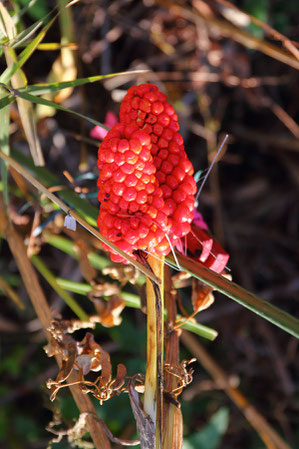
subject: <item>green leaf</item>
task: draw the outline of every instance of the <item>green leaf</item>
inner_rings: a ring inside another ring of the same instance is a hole
[[[28,10],[30,8],[34,6],[36,2],[41,1],[39,0],[30,0],[29,2],[26,0],[26,6],[24,6],[21,10],[17,10],[17,11],[12,17],[14,24],[17,25],[22,17]],[[15,0],[14,5],[15,9],[19,7]]]
[[[83,296],[87,296],[87,294],[93,290],[93,287],[89,284],[77,282],[66,279],[61,278],[57,278],[56,281],[62,288],[71,292],[79,294]],[[132,293],[126,292],[122,290],[120,294],[125,300],[127,307],[137,308],[141,308],[141,302],[139,296]],[[106,299],[106,297],[103,298]],[[108,301],[108,296],[107,299]]]
[[[9,123],[10,119],[9,114],[9,106],[6,106],[0,110],[0,147],[5,154],[8,155],[10,154],[9,147]],[[8,205],[8,168],[6,162],[1,161],[1,171],[3,190],[4,199],[6,204]],[[2,92],[0,92],[0,102],[2,98]]]
[[[66,188],[66,190],[62,190],[56,193],[61,199],[71,207],[73,207],[87,222],[93,226],[97,226],[97,216],[98,214],[96,208],[91,205],[88,201],[81,199],[79,195],[72,191]],[[11,156],[18,162],[26,168],[38,179],[43,182],[46,187],[50,187],[56,185],[60,185],[64,183],[59,178],[55,176],[46,169],[42,167],[36,167],[31,160],[22,153],[12,148],[11,151]]]
[[[27,93],[20,93],[20,91],[18,91],[18,96],[25,100],[29,101],[29,102],[38,104],[51,107],[66,112],[71,113],[85,120],[86,120],[95,125],[108,129],[106,126],[95,120],[82,114],[70,109],[64,107],[52,101],[42,98],[36,97]]]
[[[36,165],[44,165],[44,160],[40,144],[37,133],[35,120],[34,119],[34,114],[33,105],[27,102],[18,96],[16,99],[20,117],[25,135],[28,142],[31,154]],[[16,93],[15,88],[16,89],[27,84],[27,80],[25,75],[22,69],[18,69],[13,75],[11,79],[11,83],[14,89],[10,89],[12,93]],[[17,63],[17,58],[16,54],[14,50],[10,48],[5,48],[4,52],[7,64],[11,66],[12,64]]]
[[[0,110],[1,110],[7,106],[15,101],[15,97],[10,94],[5,96],[0,95]]]
[[[59,91],[66,88],[80,86],[85,84],[97,82],[105,79],[113,77],[126,76],[130,75],[135,76],[135,75],[148,72],[148,70],[137,70],[135,71],[119,72],[103,75],[98,75],[84,78],[80,78],[73,80],[61,82],[46,83],[27,86],[26,89],[20,89],[19,92],[25,92],[31,93],[34,95],[41,95]]]
[[[226,432],[228,427],[229,419],[229,411],[227,407],[222,407],[212,416],[209,422],[205,427],[189,437],[185,438],[183,445],[183,449],[215,449],[219,448],[223,436]]]
[[[18,47],[23,45],[23,43],[27,40],[43,25],[44,21],[44,19],[43,19],[36,22],[29,27],[19,33],[19,34],[9,41],[9,46],[12,48],[18,48]]]
[[[139,71],[125,72],[120,72],[104,75],[100,75],[72,80],[63,82],[59,82],[47,83],[31,85],[25,87],[19,88],[16,94],[21,93],[30,93],[35,96],[43,95],[56,92],[71,87],[75,87],[80,86],[86,84],[97,82],[103,80],[107,78],[116,77],[130,74],[134,75],[147,72],[147,70],[137,70]],[[0,108],[7,104],[10,102],[14,101],[14,98],[11,98],[11,94],[4,97],[0,103]]]
[[[292,335],[299,338],[299,320],[287,313],[250,292],[237,284],[210,270],[199,263],[181,254],[175,253],[182,269],[211,287],[244,306],[260,316],[276,325]],[[166,259],[173,263],[175,263],[173,255],[171,253]]]

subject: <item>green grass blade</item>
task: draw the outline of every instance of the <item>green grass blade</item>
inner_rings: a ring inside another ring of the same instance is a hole
[[[132,74],[132,76],[148,72],[148,70],[137,70],[135,71],[119,72],[103,75],[98,75],[84,78],[80,78],[73,80],[63,82],[59,82],[39,84],[27,86],[26,89],[21,89],[18,91],[23,92],[31,93],[34,95],[42,95],[47,94],[65,89],[71,87],[75,87],[80,86],[86,84],[98,82],[108,78],[122,76],[127,76]]]
[[[70,113],[75,115],[83,119],[88,121],[94,125],[100,126],[101,127],[105,129],[109,129],[106,126],[99,122],[93,119],[73,110],[64,107],[59,104],[43,98],[36,97],[27,93],[20,93],[18,90],[18,96],[25,100],[29,101],[29,102],[50,107]]]
[[[10,94],[11,95],[5,95],[1,94],[0,97],[0,110],[1,110],[7,106],[15,101],[15,97]]]
[[[31,261],[36,268],[47,281],[56,292],[65,302],[77,316],[80,320],[84,321],[88,321],[88,316],[78,303],[74,299],[67,291],[58,284],[56,278],[52,272],[48,268],[39,256],[35,255],[31,257]]]
[[[267,320],[299,339],[299,320],[287,313],[250,292],[233,282],[228,280],[223,277],[199,264],[182,254],[176,253],[179,262],[182,269],[206,284],[230,298]],[[174,263],[174,259],[172,255],[167,256],[170,262]]]
[[[10,39],[11,39],[15,37],[16,33],[16,29],[13,21],[8,11],[1,1],[0,4],[0,28],[1,34],[4,38],[6,44]]]
[[[37,1],[40,1],[38,0],[30,0],[29,3],[20,10],[17,11],[12,17],[12,19],[15,25],[17,25],[20,20],[23,16],[23,15],[27,13],[28,9],[34,6]]]
[[[10,120],[9,113],[9,105],[0,110],[0,147],[5,154],[8,155],[10,154],[9,143],[9,124]],[[8,206],[8,168],[6,162],[1,161],[1,173],[3,190],[3,194],[5,202]],[[2,94],[0,91],[0,102]]]
[[[94,83],[108,78],[121,76],[130,74],[135,75],[148,72],[148,70],[138,70],[130,72],[120,72],[109,74],[104,75],[100,75],[62,82],[45,83],[39,84],[31,85],[18,89],[18,93],[29,93],[35,96],[43,95],[57,92],[70,87],[75,87],[80,86],[85,84]],[[6,105],[14,101],[16,99],[11,97],[11,94],[3,97],[0,103],[0,109]]]
[[[57,283],[63,288],[71,292],[79,294],[85,296],[93,290],[93,287],[89,284],[72,281],[65,279],[61,278],[57,278]],[[135,294],[123,291],[121,291],[121,295],[125,300],[126,306],[134,308],[141,308],[141,304],[140,297]],[[103,299],[108,298],[107,296]]]
[[[23,45],[44,23],[44,19],[41,19],[36,22],[21,32],[15,37],[11,40],[9,41],[8,45],[12,48],[17,48]]]
[[[36,124],[34,118],[34,112],[33,105],[24,100],[17,95],[16,99],[20,117],[25,135],[29,146],[32,157],[36,165],[44,165],[44,160],[39,139],[37,133]],[[14,89],[17,89],[27,84],[27,80],[25,75],[22,69],[18,69],[13,75],[11,79],[11,83]],[[7,65],[10,66],[17,62],[17,58],[16,54],[14,50],[10,48],[6,48],[4,51],[6,59]]]

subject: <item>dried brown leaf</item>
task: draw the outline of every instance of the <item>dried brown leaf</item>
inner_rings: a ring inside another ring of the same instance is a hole
[[[117,279],[121,284],[125,284],[129,282],[135,285],[138,278],[140,274],[138,270],[132,265],[122,265],[124,264],[117,266],[114,265],[106,267],[102,270],[103,275],[108,275],[113,279]]]
[[[102,355],[103,351],[100,345],[96,343],[92,334],[88,332],[85,336],[83,340],[77,344],[78,350],[78,355],[77,362],[80,367],[84,368],[83,371],[85,375],[90,371],[98,372],[102,367]],[[87,362],[89,357],[89,363]],[[87,371],[87,365],[89,369]]]
[[[66,359],[62,361],[62,365],[58,375],[56,379],[56,382],[62,383],[64,381],[68,378],[72,371],[76,360],[77,351],[76,344],[73,342],[69,342],[67,345],[67,353],[68,355]]]
[[[103,300],[94,300],[94,303],[99,316],[100,323],[105,327],[111,327],[119,325],[122,321],[120,315],[125,306],[125,301],[121,296],[117,295],[113,295],[107,302]]]
[[[177,380],[177,387],[172,390],[173,391],[168,392],[171,398],[172,395],[177,396],[182,392],[183,388],[192,382],[193,378],[192,376],[194,371],[192,368],[186,369],[191,364],[197,360],[193,358],[189,360],[184,360],[178,365],[171,365],[165,362],[165,371],[170,374],[174,376]]]
[[[164,437],[163,442],[165,447],[180,449],[182,448],[183,440],[183,421],[182,412],[180,407],[180,403],[176,400],[177,404],[175,404],[171,401],[170,403],[164,402],[164,408],[165,414],[169,419],[165,422],[164,433]]]
[[[94,298],[99,298],[99,297],[116,295],[120,293],[120,289],[118,285],[114,283],[104,282],[98,281],[94,281],[93,284],[93,288],[88,294],[89,299],[94,300]]]
[[[76,342],[68,336],[65,335],[62,329],[60,322],[56,321],[53,321],[48,329],[51,335],[50,341],[48,345],[44,347],[45,351],[49,357],[56,355],[61,356],[62,360],[59,372],[57,376],[56,380],[48,379],[47,386],[51,391],[50,401],[54,400],[58,391],[62,386],[61,384],[68,379],[72,372],[76,361],[77,353],[77,349]]]
[[[113,389],[114,390],[118,390],[124,385],[127,372],[125,365],[121,364],[118,364],[117,367],[117,372],[115,380],[112,382],[111,386]]]
[[[102,349],[101,356],[102,367],[101,378],[101,384],[106,385],[111,381],[112,371],[111,363],[110,361],[110,357],[109,353],[108,353]]]
[[[206,309],[212,305],[214,301],[214,297],[212,293],[213,289],[210,287],[204,285],[199,281],[197,279],[193,279],[192,282],[192,304],[194,312],[195,313],[197,313],[201,311]]]

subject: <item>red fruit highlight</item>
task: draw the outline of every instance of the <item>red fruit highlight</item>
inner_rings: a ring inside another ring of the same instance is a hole
[[[168,238],[174,246],[178,239],[189,233],[192,220],[196,187],[193,177],[193,168],[185,152],[182,136],[178,132],[179,126],[174,108],[167,102],[166,96],[154,85],[148,84],[130,87],[123,100],[120,109],[120,124],[114,126],[104,139],[99,149],[98,162],[100,173],[98,184],[101,206],[98,222],[101,233],[114,239],[116,244],[132,256],[137,249],[144,249],[160,256],[168,254],[171,250]],[[141,220],[138,225],[129,224],[132,216]],[[128,226],[118,221],[128,221]],[[115,196],[107,197],[111,192]]]

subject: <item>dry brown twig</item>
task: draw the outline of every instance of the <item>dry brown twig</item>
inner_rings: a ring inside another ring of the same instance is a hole
[[[216,0],[216,2],[234,10],[241,14],[242,14],[249,18],[253,23],[257,25],[263,29],[274,39],[282,42],[286,49],[293,54],[299,62],[299,50],[292,41],[285,36],[274,29],[269,25],[261,21],[255,17],[248,13],[243,11],[234,5],[230,2],[226,0]]]
[[[194,10],[185,6],[181,7],[177,3],[167,0],[158,0],[158,3],[162,6],[167,7],[171,13],[179,15],[193,22],[196,20],[198,15],[203,19],[210,28],[217,29],[222,36],[232,39],[250,49],[254,49],[260,51],[269,56],[294,68],[299,70],[299,62],[296,57],[280,48],[277,46],[253,36],[249,33],[223,20],[216,18],[206,3],[201,0],[193,0],[192,5],[193,3]]]
[[[24,303],[23,303],[18,295],[7,283],[0,275],[0,286],[1,288],[4,292],[20,309],[24,309],[25,307]]]

